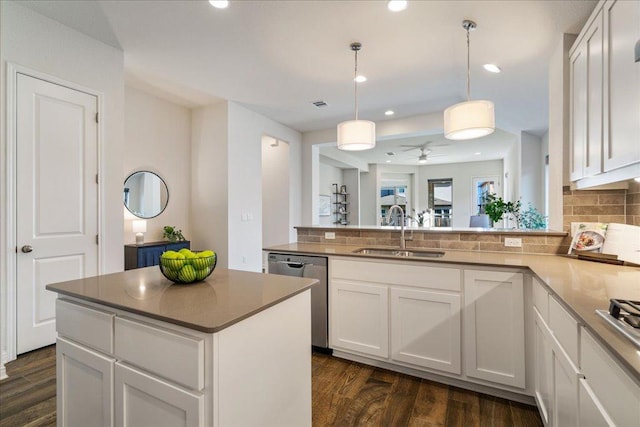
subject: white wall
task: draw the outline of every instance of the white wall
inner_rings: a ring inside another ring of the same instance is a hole
[[[290,177],[290,224],[300,224],[301,198],[301,168],[300,164],[301,154],[301,134],[283,125],[232,102],[228,102],[228,196],[229,268],[253,271],[262,271],[262,248],[261,244],[262,224],[261,139],[266,135],[289,143],[290,151],[289,173]],[[296,241],[296,231],[292,228],[290,232],[290,241]],[[252,219],[242,222],[242,214],[247,214]],[[199,226],[193,223],[194,230]]]
[[[538,137],[522,131],[521,140],[521,157],[520,180],[520,194],[523,209],[527,207],[529,203],[541,212],[544,210],[544,183],[543,168],[542,147],[542,140]]]
[[[472,205],[474,191],[473,182],[473,177],[490,176],[502,176],[503,166],[502,160],[448,164],[419,166],[419,187],[420,207],[427,207],[427,184],[429,179],[453,178],[453,216],[452,227],[469,227],[470,216],[476,214],[476,208]]]
[[[370,164],[368,172],[362,172],[360,175],[360,195],[359,199],[360,203],[360,224],[365,225],[379,225],[378,214],[378,208],[379,188],[378,183],[380,175],[376,164]]]
[[[288,213],[290,202],[289,151],[289,144],[264,135],[262,142],[262,246],[266,247],[280,244],[289,243],[289,232],[292,227]]]
[[[214,250],[217,254],[218,267],[228,267],[228,200],[228,116],[227,103],[220,103],[215,105],[192,110],[191,145],[191,201],[192,247],[204,250]]]
[[[319,195],[329,195],[331,199],[331,216],[319,216],[319,225],[332,225],[335,220],[335,216],[333,213],[337,206],[332,203],[335,202],[335,196],[333,195],[334,189],[333,184],[338,184],[338,189],[343,183],[343,176],[342,169],[320,162],[319,167]]]
[[[3,126],[7,111],[6,76],[7,63],[13,63],[101,93],[100,162],[99,168],[101,177],[100,192],[101,239],[100,270],[102,274],[123,270],[123,223],[122,190],[123,113],[124,99],[123,52],[90,38],[63,25],[40,15],[13,2],[1,1],[0,6],[0,51],[2,75],[0,98]],[[2,326],[1,343],[3,352],[7,350],[6,319],[8,299],[8,263],[12,263],[7,237],[15,233],[13,229],[9,230],[4,209],[13,210],[12,201],[7,199],[7,171],[5,161],[9,146],[4,130],[0,136],[2,150],[0,199],[3,210],[0,214],[2,253],[0,296],[2,303],[0,322]]]
[[[146,242],[162,240],[163,225],[173,225],[180,229],[188,240],[192,238],[190,219],[191,203],[191,111],[187,108],[126,85],[125,90],[125,143],[123,151],[123,183],[128,175],[136,171],[147,170],[157,174],[166,182],[169,192],[169,198],[167,206],[163,213],[154,218],[147,220]],[[131,232],[131,220],[124,220],[124,243],[135,243],[135,234]]]
[[[548,132],[549,158],[549,229],[562,230],[563,224],[563,206],[562,189],[563,185],[569,185],[569,102],[569,63],[568,52],[576,37],[575,35],[563,34],[557,41],[556,47],[550,58],[549,67],[549,128]]]

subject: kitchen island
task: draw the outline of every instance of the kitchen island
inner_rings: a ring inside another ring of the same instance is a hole
[[[218,269],[205,281],[187,285],[174,284],[165,278],[156,266],[124,272],[47,285],[47,289],[60,294],[56,304],[57,326],[57,406],[59,426],[99,425],[162,425],[211,426],[246,425],[311,425],[311,356],[310,289],[315,280]]]

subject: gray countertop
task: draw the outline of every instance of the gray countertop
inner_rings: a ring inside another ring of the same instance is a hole
[[[616,331],[595,313],[596,309],[608,309],[610,298],[640,300],[640,268],[605,264],[571,258],[566,256],[522,254],[515,253],[447,250],[442,258],[400,259],[413,262],[447,263],[503,267],[527,268],[533,272],[548,288],[551,293],[588,329],[631,376],[640,384],[640,350],[622,335]],[[293,243],[265,248],[265,250],[275,252],[368,258],[399,259],[394,257],[364,255],[352,253],[360,246],[318,244],[308,243]]]
[[[207,333],[215,333],[310,288],[318,280],[240,271],[218,268],[204,281],[186,285],[173,283],[164,277],[157,266],[46,285],[46,289],[54,292],[175,324]]]

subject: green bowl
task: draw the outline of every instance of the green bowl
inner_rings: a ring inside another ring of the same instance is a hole
[[[178,259],[160,258],[159,268],[163,275],[168,279],[176,283],[187,284],[205,280],[212,273],[216,266],[217,262],[217,254],[212,256],[206,257],[199,257],[187,259]]]

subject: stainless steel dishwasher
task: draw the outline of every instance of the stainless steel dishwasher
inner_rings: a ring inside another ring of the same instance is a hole
[[[320,282],[311,288],[311,302],[312,344],[315,348],[328,350],[328,294],[327,261],[327,257],[308,256],[279,253],[269,253],[268,258],[268,272],[271,274],[278,274],[282,275],[317,279]]]

